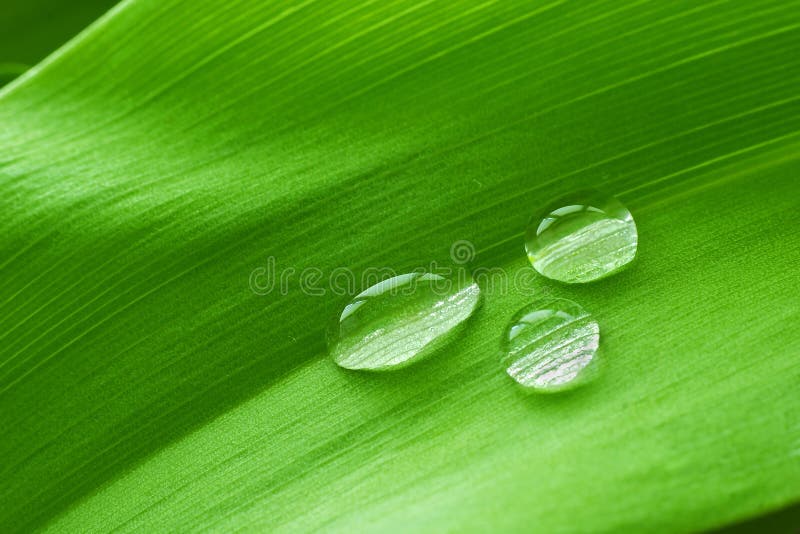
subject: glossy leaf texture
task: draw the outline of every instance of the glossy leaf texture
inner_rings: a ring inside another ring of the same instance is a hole
[[[361,530],[688,531],[716,527],[783,507],[800,500],[800,335],[796,327],[800,311],[800,220],[800,4],[796,1],[625,2],[505,1],[247,1],[127,0],[0,94],[0,531],[98,531]],[[312,295],[291,277],[287,290],[260,294],[250,289],[250,274],[274,260],[277,269],[349,269],[358,276],[373,267],[405,272],[433,261],[447,265],[452,242],[469,240],[478,252],[469,269],[531,270],[523,249],[523,230],[533,210],[555,198],[587,187],[616,196],[633,212],[639,236],[637,258],[630,269],[594,284],[567,286],[536,277],[529,289],[483,287],[484,303],[454,342],[415,367],[379,376],[342,371],[326,356],[325,327],[352,295]],[[601,328],[602,376],[588,387],[559,396],[525,396],[512,385],[500,363],[500,337],[512,315],[541,293],[572,300],[591,311]]]

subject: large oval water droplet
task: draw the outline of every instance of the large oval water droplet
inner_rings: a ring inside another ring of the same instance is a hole
[[[564,299],[549,298],[536,301],[515,314],[507,328],[504,339],[504,364],[509,375],[524,387],[543,392],[552,392],[574,387],[593,378],[596,370],[596,355],[599,343],[599,326],[583,308],[574,302]]]
[[[600,279],[618,271],[633,260],[636,254],[638,239],[637,229],[631,214],[618,200],[596,191],[587,190],[576,193],[551,204],[540,214],[531,219],[525,235],[526,252],[534,268],[545,277],[568,283],[584,283]]]
[[[419,360],[437,349],[449,338],[454,329],[472,314],[480,302],[480,289],[471,278],[460,282],[429,273],[410,273],[391,278],[372,286],[357,296],[346,306],[329,332],[329,343],[331,355],[337,364],[347,369],[368,370],[386,370],[398,368]]]

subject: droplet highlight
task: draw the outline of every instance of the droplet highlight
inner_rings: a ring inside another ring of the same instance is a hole
[[[517,312],[507,327],[504,338],[504,363],[508,375],[525,388],[540,392],[555,392],[576,387],[593,379],[597,370],[597,353],[600,337],[598,324],[587,311],[577,304],[567,299],[548,298],[538,300]]]
[[[530,221],[525,237],[526,254],[536,271],[548,278],[567,283],[586,283],[606,277],[622,269],[635,258],[638,242],[638,235],[635,223],[629,210],[616,199],[596,191],[586,190],[574,194],[553,203]]]
[[[470,317],[480,303],[480,288],[471,278],[464,280],[451,280],[435,274],[415,272],[393,277],[372,286],[355,297],[343,310],[329,331],[328,339],[331,356],[338,365],[346,369],[380,371],[400,368],[422,359],[433,352],[449,340],[456,327]]]

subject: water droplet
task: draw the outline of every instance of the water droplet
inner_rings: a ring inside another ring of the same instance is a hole
[[[525,235],[526,252],[534,268],[545,277],[568,283],[584,283],[600,279],[618,271],[633,260],[636,254],[638,239],[637,229],[631,213],[616,199],[595,191],[588,190],[576,193],[550,205],[542,214],[531,219]]]
[[[517,312],[507,328],[504,339],[504,364],[509,375],[524,387],[543,392],[552,392],[571,388],[588,381],[595,376],[596,367],[596,355],[599,343],[599,326],[581,306],[567,299],[547,298],[535,302]]]
[[[446,279],[438,275],[417,272],[394,277],[372,286],[358,295],[346,306],[329,332],[329,344],[331,355],[337,364],[344,368],[363,370],[387,370],[405,366],[432,353],[444,343],[457,326],[470,317],[480,302],[480,289],[472,279],[458,281]]]

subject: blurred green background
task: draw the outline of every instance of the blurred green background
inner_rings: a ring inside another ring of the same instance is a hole
[[[34,65],[65,43],[117,3],[116,0],[84,0],[80,1],[36,0],[1,0],[0,5],[0,86],[17,76],[24,68]]]

